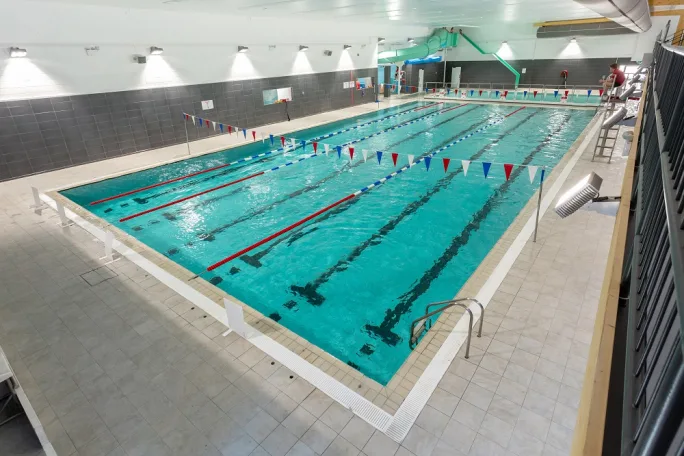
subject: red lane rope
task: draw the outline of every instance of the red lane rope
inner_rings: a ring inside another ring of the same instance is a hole
[[[525,106],[522,107],[510,113],[503,117],[505,117],[505,118],[509,117],[514,114],[526,108],[525,107]]]
[[[337,201],[302,219],[295,223],[290,225],[275,233],[259,241],[208,267],[206,271],[211,271],[250,251],[291,230],[303,224],[329,210],[357,196],[356,194],[351,194]]]
[[[217,166],[199,171],[168,180],[154,184],[140,188],[116,195],[92,202],[90,204],[91,206],[99,204],[116,199],[131,195],[140,192],[161,186],[205,173],[213,171],[227,167],[231,165],[231,163]]]
[[[428,105],[415,109],[414,112],[429,108],[439,104],[443,104],[443,102],[438,102],[440,103],[432,103]]]
[[[194,194],[185,197],[141,212],[120,219],[119,222],[124,222],[155,211],[171,206],[208,193],[251,179],[264,174],[264,170],[263,171],[229,182],[220,186],[216,187]]]

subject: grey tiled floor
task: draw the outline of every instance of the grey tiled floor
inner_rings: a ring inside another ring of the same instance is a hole
[[[221,336],[222,326],[125,259],[103,268],[100,260],[102,246],[79,228],[60,229],[51,210],[38,215],[28,210],[28,184],[0,187],[0,343],[59,455],[233,455],[368,455],[515,455],[519,456],[568,454],[594,316],[614,218],[585,211],[561,222],[550,212],[542,219],[539,243],[529,243],[490,304],[483,337],[474,341],[469,360],[457,357],[401,446],[235,335]],[[597,165],[608,186],[616,184],[622,165]],[[573,172],[568,184],[594,167],[584,159]],[[104,163],[98,171],[106,174]]]

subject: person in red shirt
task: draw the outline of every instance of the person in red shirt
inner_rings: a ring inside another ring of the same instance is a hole
[[[610,65],[611,70],[611,74],[605,79],[601,79],[599,82],[603,84],[604,89],[607,91],[611,89],[611,87],[615,88],[619,87],[623,85],[625,81],[625,75],[623,71],[621,71],[616,63]]]

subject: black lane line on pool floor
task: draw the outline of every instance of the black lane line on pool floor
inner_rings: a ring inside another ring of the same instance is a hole
[[[359,161],[353,164],[345,163],[339,170],[332,173],[326,177],[307,187],[294,192],[272,204],[263,211],[252,215],[244,219],[239,219],[238,224],[254,215],[258,215],[271,209],[274,205],[279,204],[288,199],[313,190],[350,169],[363,164],[364,162]],[[162,214],[168,221],[175,221],[178,216],[186,212],[193,211],[197,208],[203,206],[231,197],[249,188],[249,184],[235,189],[225,194],[210,198],[175,211],[176,212],[166,212]],[[430,129],[444,124],[471,112],[481,106],[473,106],[472,108],[426,129],[410,135],[405,138],[388,145],[387,148],[392,148],[425,133]],[[208,238],[209,242],[214,239]]]
[[[316,219],[287,235],[279,239],[271,244],[263,250],[253,255],[246,254],[241,256],[240,259],[251,266],[258,268],[262,266],[261,259],[270,252],[278,245],[288,239],[290,239],[287,243],[288,247],[303,237],[316,231],[319,228],[313,228],[307,231],[304,230],[316,224],[327,220],[331,217],[341,214],[352,207],[362,199],[360,198],[368,193],[364,192],[357,197],[351,200]],[[501,139],[497,138],[494,142],[487,147],[490,147]],[[297,288],[310,288],[310,283],[303,287]],[[536,111],[527,118],[539,113]],[[517,126],[510,129],[509,132],[518,127]],[[292,306],[292,301],[287,304]],[[525,119],[520,125],[529,119]],[[292,284],[291,288],[296,286]],[[316,284],[318,280],[313,282]],[[319,288],[317,284],[315,288]],[[476,159],[471,157],[471,160]],[[414,211],[418,209],[417,206]],[[312,300],[306,299],[310,302]],[[438,185],[442,182],[443,178]],[[458,134],[464,133],[464,131]]]
[[[304,286],[291,285],[290,289],[293,293],[306,299],[310,304],[318,306],[323,304],[326,298],[317,291],[319,287],[329,281],[334,274],[346,270],[352,262],[362,254],[367,248],[380,244],[385,236],[389,234],[404,220],[430,201],[432,197],[449,186],[454,178],[463,172],[460,166],[442,178],[427,192],[417,199],[405,206],[401,213],[391,219],[387,223],[343,257],[313,281],[308,283]],[[472,155],[468,160],[473,161],[477,160],[505,137],[530,120],[539,111],[535,111],[501,134],[491,142]]]
[[[474,215],[472,219],[464,228],[458,236],[454,237],[449,245],[442,254],[414,285],[411,289],[399,297],[399,303],[392,309],[387,309],[385,318],[380,325],[365,324],[365,330],[371,337],[380,338],[384,343],[394,346],[403,339],[392,330],[398,324],[402,316],[410,311],[415,301],[428,290],[431,284],[448,264],[458,253],[461,247],[466,245],[472,233],[478,230],[487,217],[502,201],[502,197],[525,169],[525,166],[518,166],[512,172],[510,178],[501,185],[487,200],[480,210]],[[540,151],[550,143],[553,139],[566,125],[572,114],[566,114],[564,120],[550,133],[529,153],[521,164],[528,165]]]
[[[251,160],[243,163],[242,166],[231,167],[217,173],[194,180],[185,183],[156,193],[145,197],[137,197],[132,200],[139,204],[146,204],[151,200],[165,196],[180,190],[184,190],[193,186],[235,173],[252,164],[264,164],[278,159],[284,154],[281,153],[277,154],[272,154],[257,160]],[[410,122],[418,121],[424,118],[437,113],[444,108],[439,108],[410,120],[400,122],[379,132],[373,133],[377,136],[393,129],[400,125]],[[302,148],[301,144],[297,144],[294,149],[289,149],[285,152],[290,153]],[[411,109],[392,115],[397,116],[410,111],[414,111],[415,107]]]
[[[197,234],[199,239],[205,241],[211,241],[215,240],[215,235],[220,233],[238,224],[269,211],[270,210],[286,201],[314,190],[329,181],[337,177],[342,173],[348,170],[366,163],[360,160],[352,164],[346,163],[343,167],[314,183],[293,192],[268,205],[237,218],[208,232]],[[425,133],[429,130],[440,126],[472,112],[482,106],[477,105],[471,108],[439,123],[431,126],[426,130],[420,131],[390,145],[390,148],[403,143]],[[203,206],[220,199],[232,196],[248,187],[242,187],[225,195],[210,199],[191,207],[178,210],[175,214],[162,214],[168,219],[172,220],[176,218],[177,214],[193,209],[199,206]],[[473,125],[478,125],[485,122],[490,119],[485,119]],[[191,246],[194,243],[190,242],[187,246]]]

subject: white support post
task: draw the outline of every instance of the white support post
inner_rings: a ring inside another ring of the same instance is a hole
[[[45,203],[40,199],[40,195],[39,190],[35,187],[31,187],[33,197],[34,201],[34,204],[29,207],[33,209],[38,210],[43,209],[47,207]]]
[[[222,335],[225,337],[233,331],[242,337],[246,338],[248,334],[248,325],[245,323],[243,309],[240,305],[231,301],[224,297],[224,305],[226,312],[229,329]]]
[[[57,209],[58,214],[60,219],[60,223],[58,225],[64,228],[74,225],[74,223],[66,216],[64,206],[58,201],[56,201]]]
[[[112,231],[106,231],[104,244],[105,250],[105,255],[99,259],[106,262],[104,264],[109,264],[115,262],[120,258],[115,258],[113,249],[114,235]]]

